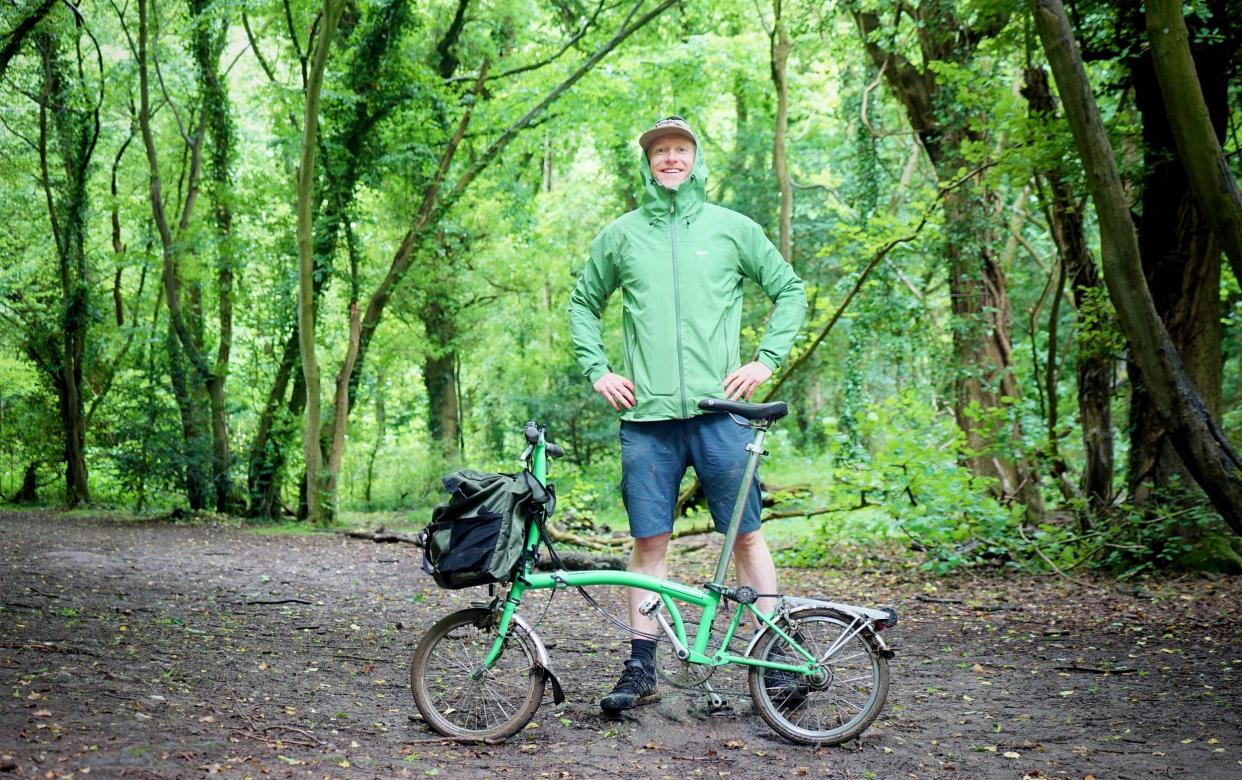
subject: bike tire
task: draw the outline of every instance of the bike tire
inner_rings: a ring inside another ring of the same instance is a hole
[[[418,710],[429,727],[440,735],[461,739],[493,740],[506,738],[518,732],[531,720],[542,699],[546,682],[533,640],[517,622],[511,622],[502,654],[494,666],[477,679],[472,678],[492,648],[496,635],[497,614],[485,608],[468,608],[449,614],[433,625],[418,642],[411,664],[411,687]]]
[[[763,667],[750,667],[749,688],[757,711],[774,731],[792,742],[813,745],[837,745],[858,737],[872,724],[882,711],[889,690],[889,667],[876,639],[869,630],[855,633],[827,658],[820,657],[849,632],[853,618],[830,608],[801,609],[779,625],[819,659],[824,680],[799,685],[796,690],[780,686],[787,681],[773,678],[774,671]],[[769,631],[753,649],[750,657],[768,661],[772,655],[801,658],[779,634]]]

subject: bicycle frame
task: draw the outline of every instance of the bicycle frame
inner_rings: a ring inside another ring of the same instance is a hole
[[[526,591],[533,590],[596,585],[631,587],[649,592],[659,599],[644,605],[644,612],[652,612],[682,661],[714,667],[735,664],[816,675],[819,660],[778,625],[778,620],[792,605],[809,604],[812,600],[796,599],[791,602],[782,596],[771,613],[765,613],[752,603],[736,602],[729,626],[715,651],[708,653],[712,627],[721,609],[721,603],[732,591],[724,587],[724,580],[745,505],[745,499],[754,479],[768,421],[758,420],[749,423],[756,433],[754,439],[747,447],[749,457],[713,580],[702,589],[640,573],[608,570],[558,571],[550,573],[532,573],[531,568],[541,537],[538,524],[532,522],[527,538],[523,563],[503,601],[494,645],[482,665],[483,669],[491,668],[501,655],[509,627]],[[745,613],[750,614],[763,626],[779,635],[802,659],[802,664],[765,661],[729,652],[728,648]],[[546,485],[548,455],[543,429],[538,429],[538,439],[530,443],[523,456],[537,480]],[[703,610],[692,639],[688,637],[686,624],[677,602],[699,607]],[[854,613],[860,623],[855,630],[868,630],[883,614],[872,610],[862,610],[863,614]],[[671,625],[658,610],[662,605],[672,619]]]

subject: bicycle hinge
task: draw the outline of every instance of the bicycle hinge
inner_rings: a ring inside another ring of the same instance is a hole
[[[640,606],[640,614],[650,617],[654,616],[665,635],[672,645],[679,660],[686,660],[690,654],[688,649],[679,639],[673,628],[660,609],[662,603],[659,598],[652,597]]]

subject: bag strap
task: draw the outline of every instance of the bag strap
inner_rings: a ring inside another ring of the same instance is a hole
[[[536,479],[531,471],[524,469],[521,474],[526,488],[530,493],[532,499],[538,506],[544,515],[550,516],[554,513],[556,502],[555,489],[551,486],[545,486]]]

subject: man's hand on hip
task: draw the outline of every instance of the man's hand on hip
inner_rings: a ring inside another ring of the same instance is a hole
[[[633,383],[627,378],[618,374],[610,372],[600,377],[593,385],[593,389],[608,401],[614,410],[621,411],[623,407],[630,410],[635,404],[635,392]]]
[[[757,387],[772,376],[772,370],[759,361],[752,361],[728,375],[725,379],[723,385],[727,400],[735,400],[739,398],[749,401]]]

